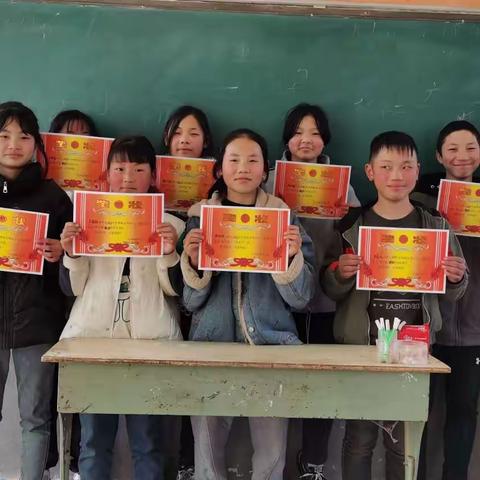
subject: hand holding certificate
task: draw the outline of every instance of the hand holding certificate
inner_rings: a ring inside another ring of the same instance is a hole
[[[21,210],[0,208],[0,270],[19,273],[42,274],[44,258],[39,250],[39,245],[44,249],[48,246],[46,241],[49,214]]]
[[[278,209],[247,207],[233,207],[211,206],[203,205],[201,212],[201,229],[203,234],[199,255],[199,269],[204,270],[275,273],[284,272],[288,269],[289,243],[292,255],[300,247],[295,244],[296,237],[289,227],[290,213],[288,209]]]
[[[162,237],[165,236],[165,242],[169,243],[169,231],[164,231],[163,220],[163,194],[135,194],[75,192],[74,199],[74,222],[79,225],[81,231],[73,236],[73,255],[119,256],[163,256],[163,246]],[[171,249],[169,245],[168,254]]]
[[[299,217],[321,218],[327,218],[331,219],[340,218],[345,214],[345,207],[347,203],[351,166],[346,166],[315,164],[287,161],[277,161],[275,174],[274,195],[282,198]]]
[[[359,254],[362,259],[357,277],[356,287],[360,290],[371,290],[394,291],[428,293],[445,293],[446,283],[445,262],[448,252],[448,230],[360,227],[359,238]]]
[[[447,220],[457,235],[470,236],[480,236],[480,184],[476,183],[448,180],[441,180],[437,204],[437,209]]]

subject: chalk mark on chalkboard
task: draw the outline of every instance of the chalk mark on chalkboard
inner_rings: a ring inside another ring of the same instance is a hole
[[[88,38],[90,37],[93,30],[93,28],[96,22],[96,16],[94,16],[89,23],[89,25],[86,34],[86,38]]]
[[[425,92],[427,94],[424,100],[424,103],[427,103],[430,99],[432,97],[433,93],[440,91],[440,88],[438,88],[436,82],[433,82],[433,88],[429,89],[426,89]]]
[[[305,80],[308,81],[308,76],[309,72],[308,69],[304,68],[299,68],[298,70],[297,68],[297,73],[299,73],[303,72],[305,76]]]
[[[362,97],[361,99],[356,102],[354,102],[354,105],[359,105],[363,103],[364,102],[364,98]]]
[[[109,101],[108,96],[108,92],[106,91],[104,91],[104,106],[103,111],[98,113],[99,116],[104,116],[106,115],[108,111]]]
[[[457,115],[457,120],[465,120],[470,119],[474,112],[472,111],[468,112],[462,112],[461,114]]]

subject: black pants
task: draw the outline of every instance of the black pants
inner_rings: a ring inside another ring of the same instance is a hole
[[[445,376],[445,395],[441,401],[445,401],[446,413],[444,431],[444,458],[442,480],[467,480],[469,464],[474,442],[477,422],[477,408],[480,390],[480,346],[470,346],[452,347],[440,345],[434,345],[432,353],[438,359],[450,366],[452,372]],[[428,469],[426,457],[426,446],[427,436],[425,432],[423,441],[419,471],[419,480],[426,479]],[[431,399],[436,394],[439,375],[431,375]]]
[[[318,465],[326,463],[328,455],[328,443],[333,423],[333,419],[303,419],[303,426],[302,454],[304,462]],[[294,313],[294,315],[300,339],[305,343],[316,344],[331,344],[335,343],[333,335],[333,323],[335,312],[329,312],[327,313],[314,313],[310,314],[298,313]]]
[[[194,440],[190,416],[181,416],[180,448],[179,453],[179,467],[182,468],[194,467]],[[180,311],[180,326],[182,333],[184,339],[188,340],[192,317],[190,312],[182,309]]]

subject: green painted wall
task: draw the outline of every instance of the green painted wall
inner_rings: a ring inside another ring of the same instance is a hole
[[[334,163],[353,164],[353,184],[364,200],[373,195],[363,173],[369,142],[374,135],[386,129],[403,129],[414,135],[419,145],[424,170],[435,169],[434,148],[436,134],[443,124],[460,116],[478,122],[480,114],[480,25],[446,22],[403,21],[263,15],[211,12],[200,13],[104,7],[19,3],[0,0],[0,100],[19,99],[36,110],[44,129],[57,111],[67,108],[81,108],[93,116],[103,135],[114,136],[121,133],[144,133],[158,146],[166,117],[178,104],[192,103],[206,110],[210,117],[218,144],[227,131],[241,126],[257,129],[269,139],[272,160],[280,155],[282,122],[286,111],[300,101],[316,102],[324,106],[331,120],[334,139],[328,149]]]

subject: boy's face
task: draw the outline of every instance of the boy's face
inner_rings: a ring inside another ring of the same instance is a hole
[[[474,172],[478,167],[480,163],[480,150],[478,142],[476,138],[470,131],[464,130],[461,130],[450,133],[445,139],[442,146],[440,155],[437,151],[437,159],[444,167],[447,173],[447,177],[453,179],[458,180],[471,181]]]
[[[154,183],[153,173],[149,164],[147,163],[135,163],[127,161],[124,158],[116,160],[114,156],[108,171],[108,182],[110,186],[110,191],[118,193],[147,193],[149,189]]]
[[[366,175],[370,181],[373,181],[379,197],[392,202],[399,202],[405,200],[413,190],[418,179],[419,171],[419,166],[416,154],[411,154],[407,151],[392,149],[382,148],[378,154],[365,166]]]

